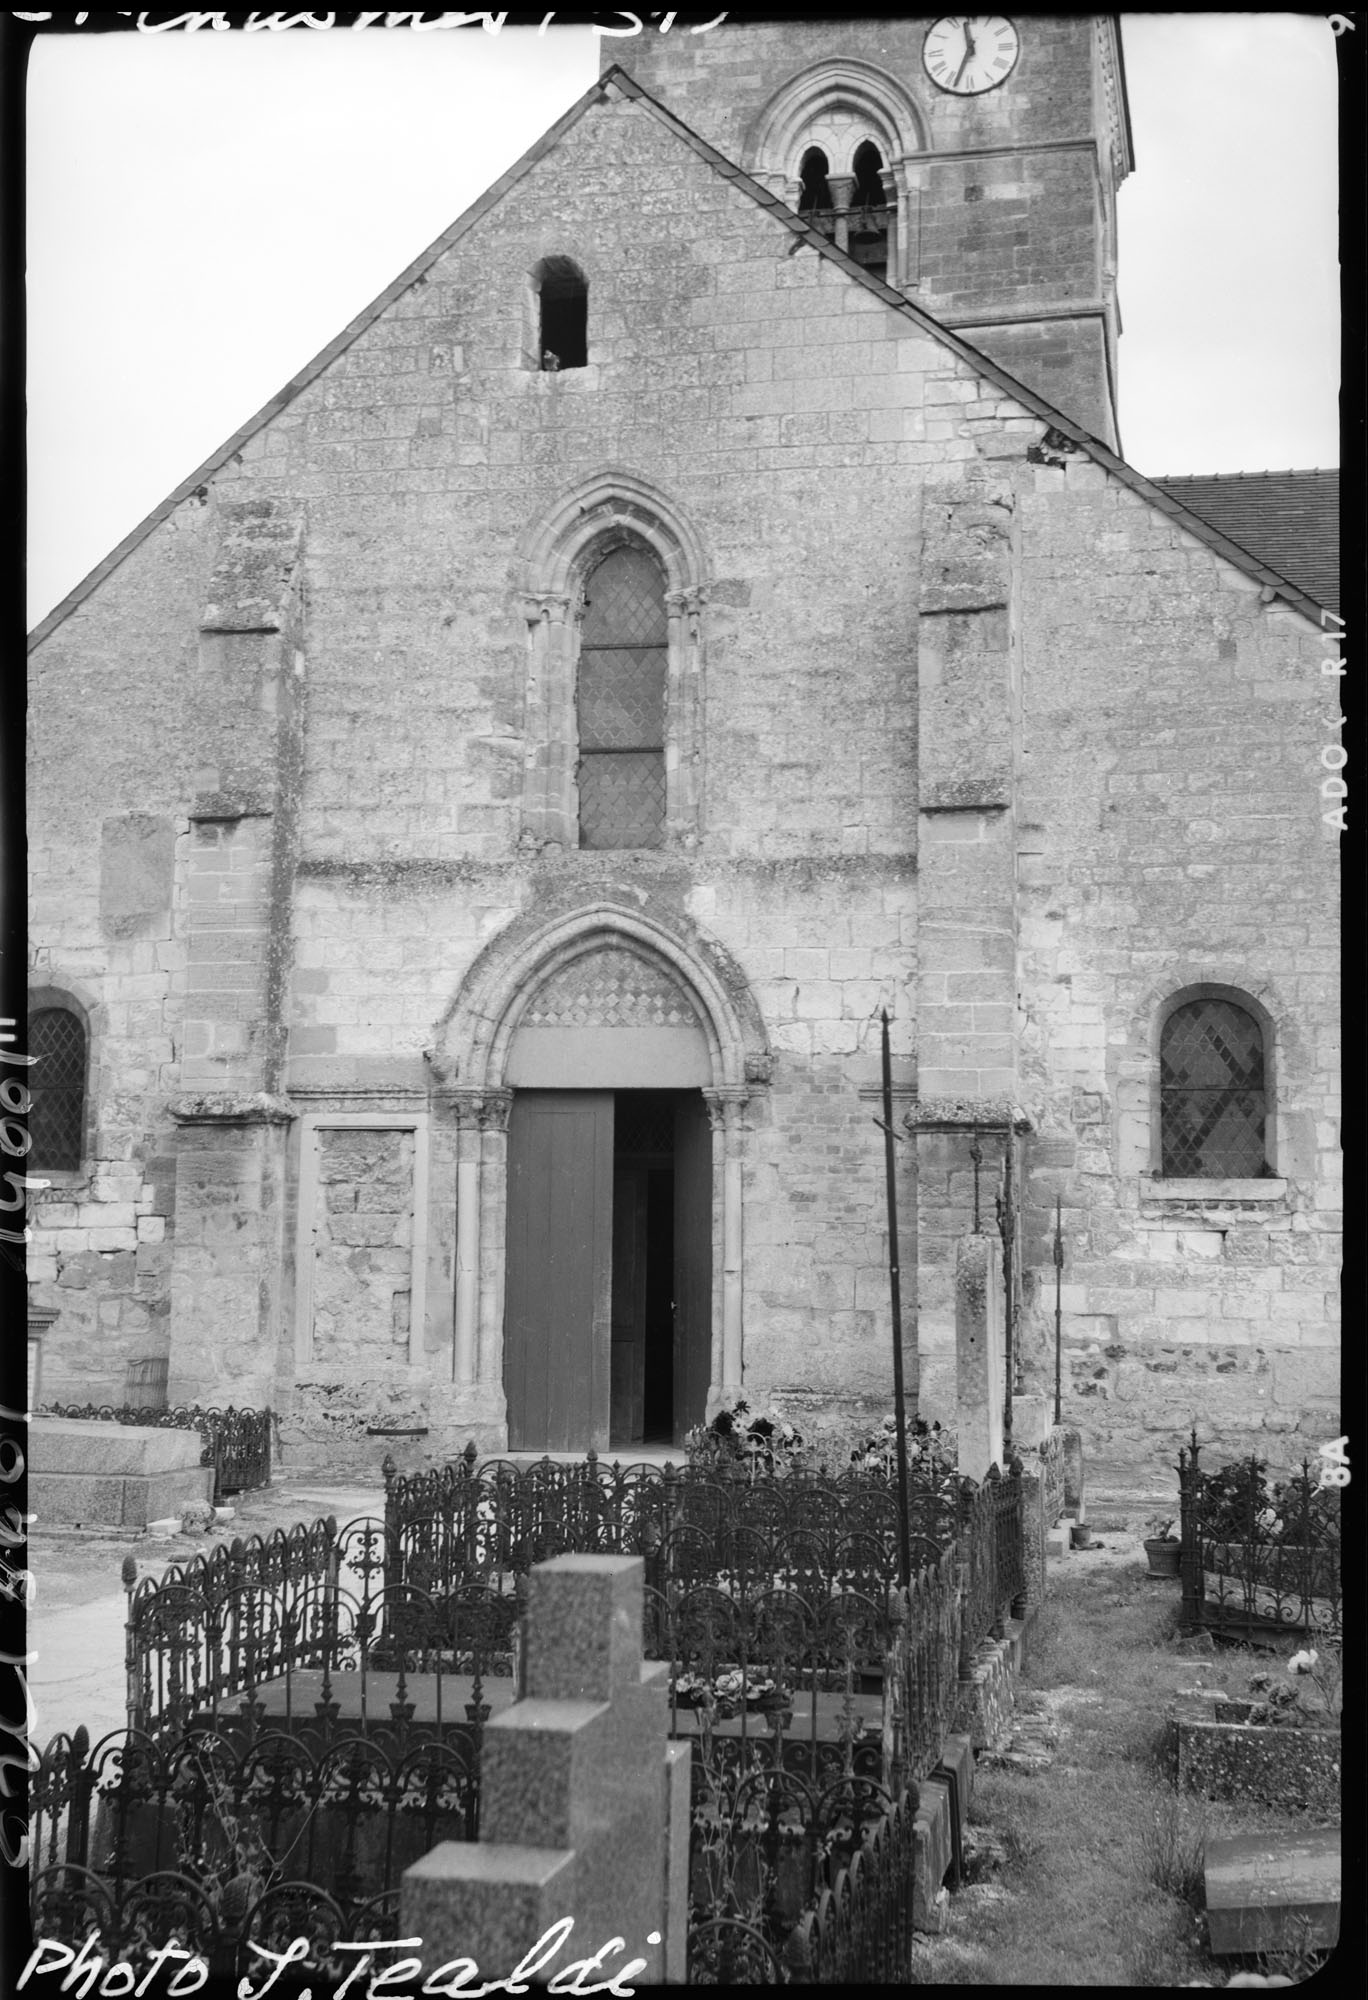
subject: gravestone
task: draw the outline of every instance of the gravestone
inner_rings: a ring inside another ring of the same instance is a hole
[[[487,1725],[482,1748],[480,1836],[478,1843],[443,1843],[406,1871],[402,1882],[403,1934],[422,1938],[423,1963],[473,1960],[485,1981],[507,1979],[560,1926],[563,1934],[522,1978],[549,1979],[602,1952],[601,1968],[582,1975],[586,1989],[614,1975],[625,1985],[685,1982],[691,1751],[668,1741],[668,1663],[642,1661],[644,1562],[636,1557],[566,1555],[533,1567],[529,1577],[525,1696]]]
[[[203,1440],[198,1430],[130,1426],[110,1421],[35,1416],[30,1423],[29,1505],[42,1523],[144,1529],[153,1521],[181,1513],[189,1505],[213,1506],[214,1468],[202,1465]]]
[[[958,1471],[981,1482],[991,1465],[1002,1465],[1005,1367],[1005,1327],[1002,1297],[1001,1254],[997,1239],[984,1234],[971,1234],[960,1239],[957,1252],[955,1309]]]
[[[1207,1842],[1205,1869],[1206,1905],[1212,1954],[1248,1954],[1286,1949],[1330,1949],[1337,1943],[1340,1926],[1341,1874],[1341,1836],[1338,1827],[1286,1834],[1245,1835]]]

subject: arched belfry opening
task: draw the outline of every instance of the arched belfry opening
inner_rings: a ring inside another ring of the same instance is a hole
[[[511,1451],[582,1450],[678,1443],[741,1378],[742,1113],[770,1066],[760,1012],[719,949],[676,920],[612,902],[539,923],[527,917],[487,948],[467,979],[431,1060],[451,1099],[472,1108],[461,1127],[458,1175],[454,1373],[458,1382],[502,1388]]]
[[[890,198],[884,184],[882,155],[872,140],[865,140],[855,150],[852,161],[855,181],[848,232],[848,251],[855,261],[878,277],[886,277],[889,258],[889,235],[892,216]]]
[[[903,81],[877,65],[856,59],[833,58],[814,65],[786,82],[756,116],[743,148],[743,165],[870,273],[901,289],[916,281],[916,161],[928,148],[926,118]]]
[[[825,152],[819,147],[812,146],[805,151],[800,168],[801,193],[799,201],[799,212],[811,216],[829,211],[832,206],[832,196],[827,176],[829,163]]]

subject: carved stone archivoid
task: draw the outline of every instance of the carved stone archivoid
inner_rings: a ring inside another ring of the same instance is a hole
[[[923,615],[941,612],[985,611],[1005,607],[1011,598],[1011,541],[1013,497],[1009,482],[989,474],[981,474],[950,494],[927,493],[923,513],[920,608]]]
[[[622,947],[609,947],[583,955],[553,974],[534,995],[522,1017],[523,1025],[590,1027],[621,1026],[699,1026],[697,1011],[680,984],[661,967]]]

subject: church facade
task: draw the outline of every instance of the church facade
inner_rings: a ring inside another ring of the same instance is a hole
[[[409,1432],[415,1450],[601,1448],[674,1438],[737,1394],[793,1412],[882,1414],[891,1382],[879,1015],[891,1016],[904,1284],[926,1415],[953,1416],[956,1244],[1000,1220],[1017,1387],[1053,1390],[1058,1219],[1064,1410],[1104,1461],[1164,1465],[1191,1423],[1286,1463],[1338,1429],[1337,833],[1320,794],[1329,628],[1321,598],[1118,457],[1115,198],[1132,158],[1117,21],[1105,16],[1004,21],[972,49],[932,19],[757,23],[617,45],[595,89],[37,628],[31,657],[32,1087],[30,1310],[42,1327],[44,1399],[118,1401],[143,1370],[176,1402],[271,1404],[304,1459],[372,1461],[379,1439]]]

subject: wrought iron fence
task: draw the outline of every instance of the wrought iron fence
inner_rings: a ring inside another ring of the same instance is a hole
[[[339,1530],[331,1519],[223,1548],[141,1583],[130,1595],[127,1630],[129,1728],[172,1736],[202,1717],[217,1719],[235,1701],[287,1718],[307,1718],[311,1702],[322,1716],[341,1698],[341,1713],[365,1730],[396,1702],[404,1710],[413,1684],[423,1689],[423,1719],[441,1727],[455,1702],[482,1704],[484,1680],[513,1675],[521,1601],[515,1578],[465,1584],[439,1595],[387,1582],[383,1528],[364,1517]]]
[[[230,1730],[193,1729],[170,1743],[123,1731],[91,1747],[84,1730],[54,1739],[40,1757],[31,1782],[30,1911],[34,1936],[76,1942],[89,1937],[103,1958],[143,1971],[171,1941],[207,1960],[213,1990],[236,1990],[236,1979],[261,1970],[252,1943],[281,1953],[300,1936],[310,1943],[306,1969],[342,1981],[349,1967],[338,1941],[395,1936],[402,1871],[440,1840],[471,1840],[478,1817],[478,1745],[471,1733],[436,1738],[402,1723],[366,1738],[322,1722],[305,1735],[270,1732],[248,1714]]]
[[[1309,1460],[1285,1482],[1268,1483],[1266,1462],[1253,1457],[1209,1470],[1202,1467],[1195,1429],[1189,1447],[1179,1453],[1182,1599],[1181,1620],[1186,1627],[1206,1626],[1248,1640],[1315,1631],[1337,1638],[1342,1634],[1341,1538],[1340,1494],[1337,1488],[1322,1489]]]
[[[1047,1528],[1053,1527],[1059,1520],[1065,1508],[1067,1478],[1065,1460],[1066,1430],[1056,1423],[1039,1448],[1044,1520]]]
[[[892,1799],[879,1788],[855,1779],[829,1788],[800,1819],[811,1835],[785,1825],[783,1816],[795,1794],[762,1775],[753,1790],[757,1802],[763,1800],[764,1824],[741,1853],[741,1865],[714,1873],[710,1914],[700,1910],[688,1936],[689,1984],[907,1984],[912,1928],[915,1793]]]
[[[961,1483],[959,1551],[967,1570],[961,1626],[962,1662],[966,1664],[984,1638],[1001,1636],[1004,1620],[1026,1589],[1021,1461],[1013,1459],[1006,1477],[993,1465],[980,1485],[967,1478]]]
[[[386,1519],[316,1523],[220,1546],[130,1590],[128,1632],[130,1735],[96,1749],[62,1739],[45,1754],[37,1785],[34,1919],[44,1934],[77,1938],[93,1928],[132,1963],[175,1933],[234,1967],[248,1943],[307,1936],[321,1978],[348,1938],[391,1935],[399,1871],[429,1837],[476,1837],[480,1748],[485,1720],[517,1697],[526,1567],[565,1548],[640,1550],[646,1558],[645,1654],[670,1662],[670,1732],[693,1742],[694,1977],[881,1977],[883,1944],[869,1927],[902,1920],[886,1867],[949,1728],[963,1658],[1021,1590],[1021,1483],[1015,1475],[936,1482],[913,1494],[920,1534],[909,1589],[897,1588],[896,1490],[878,1477],[736,1479],[586,1466],[452,1468],[415,1486],[388,1481]],[[392,1504],[416,1493],[443,1503],[433,1516]]]
[[[912,1933],[915,1796],[903,1795],[870,1828],[845,1865],[837,1867],[797,1929],[788,1953],[793,1977],[798,1981],[837,1985],[908,1984]]]
[[[200,1463],[214,1468],[214,1500],[217,1505],[228,1494],[269,1485],[271,1473],[271,1431],[274,1420],[271,1410],[184,1406],[158,1409],[131,1405],[74,1405],[48,1404],[38,1414],[67,1418],[107,1421],[144,1427],[198,1429],[204,1444]]]
[[[804,1572],[815,1588],[883,1586],[897,1577],[898,1487],[882,1472],[861,1468],[837,1474],[790,1473],[781,1478],[757,1476],[738,1464],[729,1476],[717,1468],[606,1464],[592,1452],[577,1464],[484,1462],[469,1447],[463,1458],[432,1473],[402,1478],[387,1468],[385,1526],[394,1583],[408,1582],[430,1591],[451,1588],[467,1577],[528,1570],[533,1563],[561,1553],[627,1553],[644,1555],[651,1583],[705,1581],[719,1572],[758,1588],[778,1570]],[[908,1505],[915,1560],[937,1554],[956,1533],[958,1490],[954,1475],[936,1468],[911,1482]]]
[[[309,1623],[292,1623],[296,1603],[339,1575],[339,1539],[335,1522],[328,1518],[259,1536],[240,1537],[166,1569],[159,1578],[146,1578],[130,1590],[126,1620],[126,1667],[129,1728],[179,1728],[198,1709],[216,1710],[221,1702],[244,1691],[250,1677],[306,1657],[314,1639]]]
[[[938,1765],[952,1723],[960,1673],[964,1607],[957,1579],[958,1562],[954,1551],[947,1551],[935,1566],[924,1567],[912,1580],[906,1592],[894,1591],[891,1606],[893,1633],[888,1651],[887,1742],[887,1781],[897,1788],[926,1776]]]

